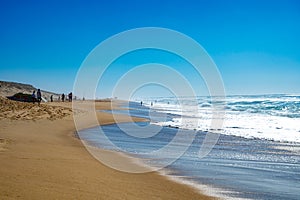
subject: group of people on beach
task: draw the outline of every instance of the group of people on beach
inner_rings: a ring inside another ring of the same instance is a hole
[[[37,92],[34,90],[31,96],[32,97],[32,101],[33,103],[38,102],[38,104],[39,106],[42,100],[42,96],[40,88],[39,90],[38,88]],[[73,98],[73,95],[71,91],[67,96],[66,98],[66,95],[64,93],[60,96],[58,97],[58,101],[60,101],[60,98],[63,103],[66,99],[66,101],[69,100],[67,101],[72,102]],[[50,101],[53,102],[53,95],[50,96]]]
[[[73,95],[71,91],[68,95],[68,99],[67,99],[65,94],[64,93],[61,95],[61,99],[63,103],[66,99],[66,101],[69,100],[67,101],[72,102],[73,98]],[[60,101],[60,96],[58,100]]]
[[[32,96],[32,101],[33,103],[38,102],[38,104],[39,106],[42,99],[42,97],[40,89],[38,89],[36,95],[35,92],[37,91],[33,91]]]

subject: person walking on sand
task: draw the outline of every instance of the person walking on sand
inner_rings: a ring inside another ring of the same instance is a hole
[[[53,95],[50,96],[50,101],[53,102]]]
[[[32,99],[33,105],[35,103],[36,99],[35,91],[33,91],[32,95]]]
[[[38,104],[39,106],[42,99],[41,92],[39,88],[37,91],[37,98]]]
[[[63,92],[61,99],[62,97],[62,102],[64,102],[65,96],[65,94]]]

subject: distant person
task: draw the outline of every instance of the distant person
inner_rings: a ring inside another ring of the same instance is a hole
[[[36,99],[35,91],[33,91],[32,96],[32,102],[35,103]]]
[[[69,102],[72,102],[72,92],[70,92],[68,96],[69,98]]]
[[[53,102],[53,95],[50,96],[50,101]]]
[[[63,93],[61,97],[62,98],[62,102],[64,102],[65,98],[65,94]]]
[[[39,106],[42,99],[41,92],[39,88],[37,91],[37,98],[38,104]]]
[[[142,107],[143,103],[143,102],[141,101],[140,103]]]
[[[58,101],[60,101],[60,94],[58,97]]]
[[[153,102],[151,102],[151,106],[153,106]]]

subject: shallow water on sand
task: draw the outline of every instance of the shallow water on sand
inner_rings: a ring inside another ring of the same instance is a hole
[[[299,148],[299,145],[293,144],[265,141],[222,135],[209,155],[204,158],[200,159],[197,154],[202,143],[206,133],[197,133],[197,134],[192,144],[184,154],[184,155],[166,168],[167,175],[169,175],[191,181],[194,184],[202,184],[221,189],[226,196],[233,197],[256,199],[299,199],[300,166],[300,159],[299,152],[293,151],[294,147]],[[144,139],[126,135],[117,125],[109,125],[101,127],[105,134],[117,147],[128,153],[134,154],[138,157],[148,158],[145,162],[150,166],[155,165],[162,164],[173,156],[172,152],[166,152],[158,157],[149,159],[147,152],[151,152],[160,148],[169,143],[176,133],[176,129],[164,127],[159,134],[153,137]],[[100,134],[97,127],[92,129],[88,129],[80,133],[81,138],[88,141],[95,146],[106,149],[116,150],[109,145],[102,143],[104,135]],[[137,123],[142,126],[148,123]],[[129,127],[131,124],[122,124]]]

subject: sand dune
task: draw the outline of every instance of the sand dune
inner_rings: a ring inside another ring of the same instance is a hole
[[[17,93],[32,94],[33,90],[37,91],[37,88],[29,84],[18,83],[14,82],[0,81],[0,96],[4,97],[11,96]],[[53,95],[53,99],[57,99],[59,95],[53,92],[45,91],[46,90],[41,90],[42,94],[42,98],[43,97],[48,100],[49,100],[51,95]]]
[[[66,108],[58,106],[53,106],[42,104],[38,106],[37,104],[13,101],[7,99],[3,97],[0,97],[0,119],[22,120],[28,120],[47,119],[51,120],[60,119],[67,116],[71,115],[72,109],[70,108]]]

